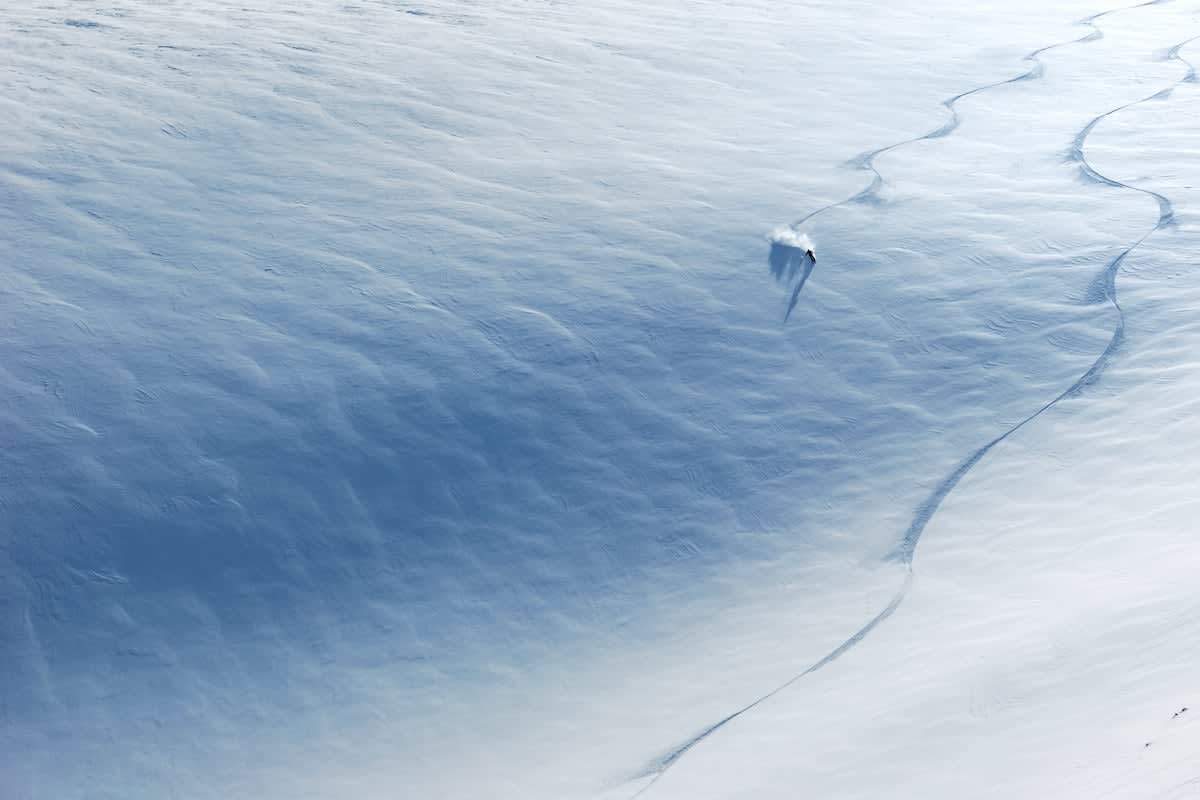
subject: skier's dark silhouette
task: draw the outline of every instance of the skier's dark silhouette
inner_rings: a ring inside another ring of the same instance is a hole
[[[800,248],[778,242],[772,242],[768,258],[772,274],[780,281],[790,281],[799,276],[784,317],[785,324],[798,303],[799,295],[815,266],[816,260],[814,250],[810,248],[802,250]]]

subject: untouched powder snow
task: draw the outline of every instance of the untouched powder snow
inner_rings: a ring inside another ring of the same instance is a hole
[[[1195,588],[1200,375],[1200,159],[1192,141],[1200,120],[1200,5],[1174,0],[1102,8],[1083,3],[881,4],[445,2],[58,3],[0,9],[0,252],[4,253],[0,508],[0,798],[398,798],[1190,797],[1200,785],[1200,617]]]

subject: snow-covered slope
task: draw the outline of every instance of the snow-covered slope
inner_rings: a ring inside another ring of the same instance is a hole
[[[3,466],[0,470],[0,797],[403,797],[1188,796],[1197,746],[1194,495],[1197,203],[1197,6],[1163,1],[1111,12],[1078,2],[983,4],[700,4],[290,3],[66,3],[0,10]],[[814,240],[818,261],[801,287],[804,265],[767,238],[781,230]]]

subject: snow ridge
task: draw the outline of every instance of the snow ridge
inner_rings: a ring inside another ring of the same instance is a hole
[[[1173,224],[1173,209],[1170,200],[1160,193],[1130,185],[1100,173],[1087,159],[1084,149],[1088,136],[1102,120],[1128,108],[1153,100],[1166,99],[1178,85],[1198,81],[1194,66],[1180,55],[1180,50],[1200,37],[1195,35],[1169,48],[1164,60],[1176,60],[1188,67],[1188,72],[1173,84],[1142,99],[1113,108],[1089,121],[1077,134],[1068,153],[1068,159],[1078,164],[1084,178],[1113,187],[1133,190],[1156,200],[1160,215],[1153,227],[1113,258],[1098,277],[1088,297],[1096,302],[1110,302],[1118,315],[1110,341],[1081,377],[1052,399],[970,454],[936,486],[928,498],[919,506],[899,545],[888,558],[905,565],[905,580],[888,605],[834,650],[801,672],[654,760],[632,780],[650,779],[631,796],[631,800],[645,794],[694,747],[731,722],[843,655],[895,612],[905,598],[913,580],[913,559],[921,536],[943,502],[967,473],[998,445],[1068,397],[1076,396],[1098,380],[1124,339],[1125,314],[1117,299],[1115,280],[1123,261],[1154,233]],[[775,232],[773,250],[782,235],[801,237],[799,226],[823,212],[853,203],[875,202],[885,180],[874,164],[876,157],[911,143],[946,136],[960,125],[955,104],[961,99],[992,88],[1042,77],[1040,54],[1064,46],[1101,40],[1104,34],[1094,22],[1110,14],[1163,3],[1168,0],[1151,0],[1139,4],[1108,10],[1080,20],[1078,24],[1090,26],[1093,30],[1083,37],[1042,47],[1022,59],[1033,63],[1030,69],[1018,76],[971,89],[942,102],[952,116],[943,126],[926,134],[872,151],[850,162],[858,168],[873,172],[871,185],[851,197],[817,209],[789,226],[791,234],[785,229]],[[804,283],[802,279],[793,293],[784,321],[790,316]]]

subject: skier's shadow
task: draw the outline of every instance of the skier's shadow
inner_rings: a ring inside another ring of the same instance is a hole
[[[784,319],[785,324],[796,306],[801,292],[815,266],[815,260],[810,258],[805,250],[776,242],[772,242],[768,257],[768,263],[772,274],[779,282],[790,282],[800,276],[794,289]]]

